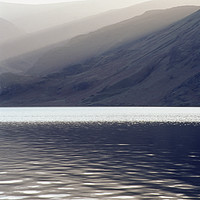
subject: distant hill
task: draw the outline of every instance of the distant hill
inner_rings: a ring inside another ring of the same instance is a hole
[[[88,0],[86,1],[63,2],[44,4],[26,4],[14,3],[0,2],[0,17],[8,20],[15,24],[19,27],[23,28],[27,33],[36,32],[48,28],[77,20],[104,12],[108,11],[112,9],[119,9],[123,7],[129,6],[134,4],[138,0]]]
[[[58,3],[34,5],[30,4],[8,3],[4,2],[0,2],[0,17],[5,19],[16,25],[24,30],[29,33],[34,32],[55,26],[60,25],[82,19],[82,18],[87,17],[111,10],[112,8],[114,12],[109,16],[112,18],[124,17],[124,20],[135,16],[143,14],[146,10],[161,9],[165,9],[179,6],[188,5],[193,5],[200,6],[200,0],[147,0],[147,2],[141,3],[134,5],[134,4],[139,2],[139,0],[88,0],[86,1],[79,1]],[[122,6],[123,8],[127,7],[126,12],[121,10]],[[116,12],[115,9],[120,9]]]
[[[40,6],[34,5],[0,3],[0,10],[2,5],[3,14],[7,10],[6,12],[15,11],[12,15],[16,14],[19,21],[15,22],[16,19],[11,19],[17,24],[25,29],[30,26],[38,26],[41,28],[35,28],[35,30],[25,36],[14,39],[16,40],[11,40],[4,44],[0,45],[0,49],[4,49],[4,53],[0,55],[0,60],[14,57],[26,54],[32,51],[39,50],[53,44],[66,41],[76,36],[94,31],[103,27],[118,23],[123,21],[145,13],[146,11],[160,9],[170,8],[187,4],[189,0],[167,0],[153,0],[120,9],[113,9],[117,7],[114,2],[118,2],[119,5],[129,5],[132,0],[92,0],[84,2],[58,3],[59,4],[41,5]],[[105,7],[112,7],[113,10],[101,13],[87,8],[95,7],[95,5],[101,5],[99,9],[104,12]],[[197,0],[190,0],[191,5],[200,5]]]
[[[104,28],[98,30],[94,32],[76,37],[69,41],[58,46],[53,47],[38,60],[32,68],[28,70],[28,74],[33,75],[43,75],[61,70],[64,67],[72,65],[81,63],[94,56],[99,55],[111,49],[121,45],[130,41],[138,39],[156,31],[160,30],[165,27],[185,17],[198,10],[200,8],[193,6],[182,6],[184,7],[179,7],[163,10],[148,11],[142,15],[133,18]]]
[[[170,26],[139,39],[130,41],[99,56],[94,57],[82,63],[72,66],[64,68],[63,71],[30,81],[25,84],[16,83],[15,87],[5,88],[1,90],[0,101],[1,106],[74,106],[132,106],[200,106],[200,89],[199,85],[200,81],[200,53],[199,49],[200,45],[200,11],[198,11]]]
[[[12,38],[19,37],[19,36],[24,34],[24,32],[17,27],[15,25],[8,21],[4,19],[0,18],[0,43]]]

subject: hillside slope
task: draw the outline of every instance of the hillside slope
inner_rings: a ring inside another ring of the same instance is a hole
[[[124,19],[128,19],[127,17],[132,17],[143,14],[146,10],[161,9],[165,9],[179,6],[188,5],[193,5],[200,6],[200,1],[198,0],[147,0],[147,2],[140,3],[142,1],[136,0],[89,0],[85,1],[79,1],[55,3],[43,4],[38,5],[36,4],[24,4],[18,3],[0,2],[0,18],[3,18],[7,20],[21,28],[30,33],[38,31],[44,29],[70,22],[101,13],[113,9],[119,9],[118,11],[114,11],[110,16],[112,18],[125,17]],[[125,12],[120,8],[124,8],[127,7]],[[135,3],[139,3],[140,4],[134,5]]]
[[[19,37],[21,35],[25,34],[25,33],[13,24],[10,22],[4,19],[0,18],[0,43],[12,38]]]
[[[65,68],[62,72],[52,74],[29,83],[23,84],[14,89],[5,88],[0,95],[0,106],[7,106],[95,106],[99,105],[110,106],[200,106],[200,89],[199,85],[200,79],[200,21],[200,11],[197,12],[182,20],[156,33],[151,34],[141,39],[128,44],[125,44],[115,49],[100,56],[95,57],[81,64]]]
[[[177,1],[173,2],[170,1],[166,4],[157,3],[156,4],[157,0],[152,1],[143,3],[126,8],[113,10],[101,13],[97,15],[91,16],[74,21],[70,23],[66,20],[69,18],[67,17],[63,17],[63,23],[49,28],[44,28],[39,31],[30,33],[6,42],[6,43],[0,45],[0,49],[4,49],[3,53],[0,56],[0,60],[3,60],[19,56],[36,50],[40,51],[41,49],[54,44],[58,46],[63,42],[66,46],[67,41],[79,35],[83,34],[87,34],[90,32],[95,31],[103,27],[115,24],[123,21],[129,19],[133,18],[140,15],[149,10],[161,9],[165,7],[172,7],[172,5],[177,4]],[[184,11],[187,13],[177,13],[177,21],[196,11],[199,8],[191,7]],[[163,27],[168,23],[169,24],[174,21],[167,21],[170,17],[166,17]],[[48,12],[46,17],[41,19],[49,19],[46,24],[53,21],[48,18]],[[26,60],[26,55],[22,56],[22,60]],[[41,20],[40,19],[38,24],[37,22],[36,25],[40,24]],[[28,24],[32,25],[31,20]],[[67,22],[64,23],[64,18]],[[56,4],[54,9],[56,10],[56,5]],[[63,7],[66,7],[65,3]],[[31,8],[37,7],[31,6]],[[51,8],[53,9],[52,5]]]
[[[14,3],[14,0],[12,3],[6,2],[0,2],[0,17],[1,17],[15,24],[19,27],[24,29],[25,31],[30,33],[33,32],[59,25],[60,24],[71,22],[77,20],[100,13],[105,12],[112,9],[119,9],[126,6],[133,5],[137,0],[88,0],[86,1],[75,1],[51,3],[42,4]],[[194,4],[189,4],[192,5]]]
[[[53,48],[39,59],[35,64],[28,72],[28,74],[33,75],[44,75],[61,70],[63,68],[74,64],[78,64],[83,62],[90,58],[101,54],[111,49],[134,40],[138,39],[156,31],[160,30],[165,27],[184,18],[199,9],[199,7],[189,6],[185,6],[162,10],[149,11],[144,14],[122,22],[103,28],[91,33],[74,38],[68,42],[62,44],[58,47]]]

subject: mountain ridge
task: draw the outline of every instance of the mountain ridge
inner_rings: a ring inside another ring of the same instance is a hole
[[[68,22],[55,26],[35,32],[30,33],[23,37],[19,37],[19,38],[11,41],[4,44],[0,48],[4,49],[4,57],[0,60],[16,56],[24,53],[28,51],[32,51],[44,47],[48,45],[56,44],[58,42],[64,41],[72,38],[81,34],[85,34],[96,30],[103,27],[118,23],[131,18],[141,15],[146,11],[150,9],[164,9],[164,6],[158,4],[156,0],[152,0],[154,1],[146,2],[142,3],[128,7],[123,8],[105,12],[91,16],[88,16],[82,19],[78,19],[77,21]],[[170,4],[175,4],[171,1],[168,6],[168,8]]]
[[[199,9],[199,7],[187,6],[184,6],[163,10],[148,12],[142,15],[124,21],[110,26],[105,27],[91,33],[75,37],[66,44],[64,44],[60,47],[52,49],[39,59],[35,66],[31,68],[28,72],[37,74],[41,70],[42,75],[60,70],[64,67],[75,64],[79,64],[79,62],[83,62],[92,57],[98,55],[118,46],[122,43],[127,42],[130,40],[135,40],[144,37],[144,36],[159,30],[185,17]]]
[[[27,32],[32,32],[44,29],[48,27],[54,26],[60,24],[68,22],[73,22],[74,20],[78,20],[84,17],[91,16],[106,11],[111,9],[109,8],[122,8],[131,5],[134,0],[118,0],[118,4],[116,4],[116,0],[89,0],[85,1],[79,1],[63,2],[51,4],[28,4],[8,3],[4,2],[0,3],[0,17],[7,19],[13,23],[20,27],[26,27],[25,30]],[[87,9],[91,7],[93,9]],[[17,18],[14,17],[17,16]]]
[[[200,43],[200,9],[198,11],[174,24],[162,30],[158,31],[131,43],[123,45],[111,51],[91,59],[81,64],[65,68],[63,71],[40,78],[29,84],[23,85],[23,91],[18,84],[18,89],[4,90],[0,96],[0,105],[3,106],[94,106],[199,106],[200,88],[198,84],[200,81],[200,70],[199,66],[200,62],[200,53],[199,49]]]
[[[0,43],[1,43],[11,38],[14,38],[25,34],[25,32],[13,24],[9,21],[2,18],[0,18],[0,30],[1,28],[0,37]]]

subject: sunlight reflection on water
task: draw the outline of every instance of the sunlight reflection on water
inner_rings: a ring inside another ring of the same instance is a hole
[[[116,110],[112,108],[104,108],[99,112],[100,108],[91,109],[85,108],[0,108],[0,199],[6,200],[17,199],[54,199],[58,200],[72,199],[89,200],[134,199],[138,200],[149,199],[173,199],[177,200],[186,199],[200,199],[200,148],[199,144],[200,138],[200,127],[199,123],[200,110],[195,108],[172,108],[168,109],[162,108],[123,108]]]
[[[0,122],[53,122],[51,121],[58,122],[111,122],[200,122],[200,108],[173,108],[159,107],[155,108],[149,107],[94,107],[68,107],[62,108],[0,108]]]

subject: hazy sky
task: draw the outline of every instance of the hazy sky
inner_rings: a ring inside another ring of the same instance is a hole
[[[14,3],[18,3],[33,4],[48,3],[61,2],[65,2],[80,1],[85,1],[83,0],[0,0],[0,2],[5,2]]]
[[[0,2],[5,2],[14,3],[18,3],[33,4],[40,4],[51,3],[66,2],[81,1],[86,1],[84,0],[0,0]],[[132,0],[133,5],[134,3],[138,3],[147,1],[149,0]]]

